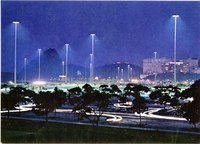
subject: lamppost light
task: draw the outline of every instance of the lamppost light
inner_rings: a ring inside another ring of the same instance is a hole
[[[178,15],[172,15],[173,18],[178,18],[180,16]]]
[[[95,34],[90,34],[91,36],[95,36]]]
[[[64,44],[67,46],[69,46],[69,44]]]
[[[13,21],[14,24],[19,24],[19,22],[17,21]]]

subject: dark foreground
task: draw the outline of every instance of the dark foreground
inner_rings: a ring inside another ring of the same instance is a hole
[[[63,142],[61,143],[68,142],[74,143],[79,142],[84,142],[84,143],[88,142],[95,143],[95,142],[114,143],[118,142],[123,143],[127,142],[128,143],[156,143],[154,142],[161,143],[200,143],[200,136],[193,134],[184,134],[168,132],[148,131],[117,128],[103,127],[96,127],[83,125],[73,124],[68,124],[52,122],[35,121],[27,120],[22,120],[10,119],[2,118],[1,125],[1,143],[10,143],[14,142],[23,143],[28,143],[32,142],[37,143],[43,143],[43,142],[47,143],[51,142],[54,143]]]

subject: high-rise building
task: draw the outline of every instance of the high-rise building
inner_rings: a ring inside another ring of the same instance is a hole
[[[143,62],[143,73],[146,74],[153,74],[158,73],[156,74],[163,73],[162,66],[166,63],[171,61],[171,59],[163,58],[157,58],[159,59],[155,58],[147,58],[149,59],[144,59]]]
[[[165,73],[169,73],[174,71],[174,61],[172,59],[162,58],[151,58],[147,59],[144,59],[143,62],[143,73],[146,74],[154,74]],[[191,59],[179,60],[176,61],[176,66],[177,72],[184,73],[193,72],[194,69],[198,68],[198,59],[193,59],[189,58]]]

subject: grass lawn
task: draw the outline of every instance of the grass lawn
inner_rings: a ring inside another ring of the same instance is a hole
[[[22,143],[28,143],[32,142],[37,143],[50,143],[48,142],[56,143],[63,142],[61,143],[67,142],[71,143],[84,142],[84,143],[88,142],[95,143],[95,142],[102,143],[100,142],[109,143],[116,143],[118,142],[123,143],[127,142],[128,143],[159,143],[200,143],[200,135],[173,133],[166,132],[150,131],[135,130],[127,129],[116,128],[104,127],[99,127],[97,128],[92,126],[88,126],[75,124],[68,124],[52,122],[44,122],[38,121],[24,120],[8,119],[2,118],[1,123],[1,143],[10,143],[15,142]]]

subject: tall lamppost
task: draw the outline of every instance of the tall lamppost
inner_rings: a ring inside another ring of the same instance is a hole
[[[17,25],[20,23],[17,21],[13,21],[14,26],[15,30],[14,34],[15,36],[15,41],[14,45],[15,43],[14,54],[14,83],[16,86],[16,65],[17,61],[16,63],[17,59]]]
[[[130,69],[130,76],[132,76],[132,66]]]
[[[174,85],[176,85],[176,36],[177,22],[177,17],[178,19],[179,15],[172,15],[172,16],[174,19]]]
[[[92,62],[93,54],[91,52],[90,57],[90,66],[89,64],[90,72],[90,82],[91,82],[93,77],[92,72]]]
[[[120,79],[120,67],[118,67],[118,74],[117,77],[119,81]]]
[[[68,54],[69,44],[65,44],[66,48],[66,80],[68,77]]]
[[[62,74],[64,77],[64,61],[62,61]]]
[[[40,61],[41,49],[38,49],[39,59],[38,72],[38,81],[40,81]]]
[[[92,38],[92,51],[91,64],[91,80],[95,79],[94,78],[94,40],[95,34],[90,34]]]
[[[129,81],[130,71],[130,65],[128,65],[128,77],[127,77]]]
[[[24,84],[26,81],[26,68],[27,62],[27,58],[24,58]]]
[[[121,78],[123,81],[123,69],[121,69]]]
[[[157,56],[157,52],[154,52],[154,56],[155,60],[154,65],[154,79],[156,82],[157,72],[157,65],[156,67],[157,61],[156,62]]]

